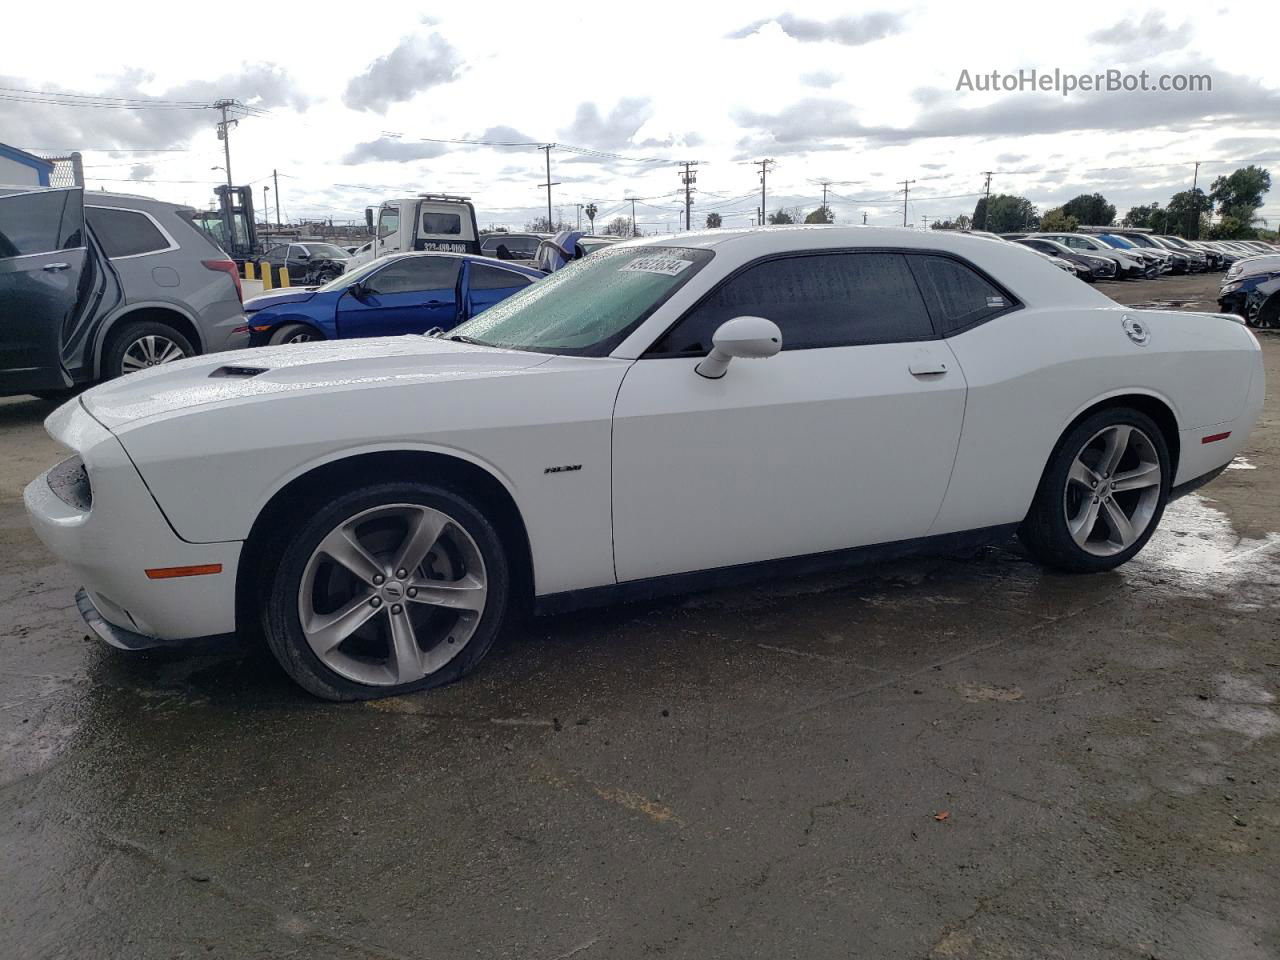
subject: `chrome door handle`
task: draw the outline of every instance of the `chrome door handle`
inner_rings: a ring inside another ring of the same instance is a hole
[[[63,262],[53,263],[44,265],[42,269],[49,272],[54,272],[69,269],[70,264]]]
[[[908,371],[915,376],[945,374],[948,370],[947,363],[940,361],[917,361],[909,364]]]

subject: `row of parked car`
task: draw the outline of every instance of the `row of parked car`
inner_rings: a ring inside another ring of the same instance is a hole
[[[1125,228],[1115,228],[1108,231],[1056,233],[1000,233],[999,238],[1019,243],[1054,259],[1056,265],[1086,281],[1154,278],[1166,274],[1186,274],[1225,270],[1238,262],[1261,254],[1280,253],[1280,247],[1260,241],[1195,241]]]

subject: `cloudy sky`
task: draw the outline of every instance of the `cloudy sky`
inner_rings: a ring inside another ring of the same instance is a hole
[[[1253,38],[1280,39],[1280,6],[1214,6],[1217,1],[1095,4],[1048,8],[1021,3],[858,4],[777,2],[537,5],[529,3],[250,4],[241,15],[212,18],[209,4],[171,2],[162,17],[152,5],[63,2],[56,34],[42,8],[25,3],[6,12],[0,52],[0,141],[26,149],[83,151],[89,185],[206,206],[224,161],[208,102],[235,97],[254,109],[231,133],[233,179],[261,188],[278,169],[283,215],[360,221],[364,207],[387,197],[429,191],[472,195],[483,224],[520,225],[546,208],[544,154],[531,144],[552,143],[553,207],[572,222],[577,203],[596,202],[603,216],[630,213],[624,197],[641,197],[636,216],[647,233],[673,228],[680,206],[677,160],[699,160],[694,223],[716,210],[728,225],[746,225],[759,202],[758,158],[773,158],[768,206],[816,206],[824,177],[832,181],[830,203],[839,222],[902,223],[901,180],[912,179],[909,221],[969,213],[990,169],[993,191],[1026,195],[1043,210],[1083,192],[1101,191],[1123,211],[1191,186],[1192,162],[1201,159],[1200,183],[1251,161],[1280,172],[1280,60],[1251,52]],[[1107,70],[1212,76],[1212,92],[1123,93],[981,92],[955,89],[961,75],[1034,69],[1086,74]],[[48,92],[111,97],[132,109],[48,96]],[[1280,222],[1280,180],[1262,214]]]

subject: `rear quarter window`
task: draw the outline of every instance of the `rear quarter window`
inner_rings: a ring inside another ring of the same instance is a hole
[[[119,258],[163,251],[173,246],[170,240],[146,214],[138,211],[86,206],[86,218],[108,258]]]
[[[967,264],[947,257],[913,254],[910,258],[917,280],[924,295],[938,332],[944,336],[964,330],[1017,306],[1013,298]]]

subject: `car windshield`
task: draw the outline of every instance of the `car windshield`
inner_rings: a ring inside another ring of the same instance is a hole
[[[348,255],[345,251],[334,245],[325,243],[308,243],[303,246],[314,257],[318,257],[334,259],[347,259]]]
[[[324,284],[316,288],[318,292],[328,292],[348,287],[354,283],[363,279],[376,270],[386,265],[388,258],[376,259],[347,272],[341,274]]]
[[[1129,241],[1113,235],[1104,235],[1099,238],[1104,242],[1114,247],[1122,249],[1132,249],[1135,245]]]
[[[549,353],[604,356],[713,258],[710,251],[675,247],[629,246],[602,250],[595,255],[571,264],[454,328],[449,337],[493,346]]]

